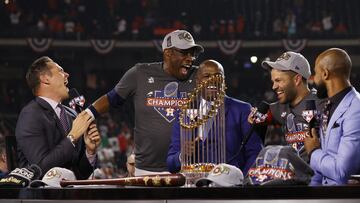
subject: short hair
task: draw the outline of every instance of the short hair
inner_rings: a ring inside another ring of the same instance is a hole
[[[290,70],[284,70],[282,71],[286,73],[291,77],[293,77],[298,74],[300,75],[302,74],[297,73],[297,72]],[[308,84],[308,80],[304,77],[302,76],[302,83],[307,85]]]
[[[35,95],[40,84],[40,75],[45,74],[52,75],[47,65],[48,62],[52,62],[53,60],[50,58],[46,56],[44,56],[35,60],[30,66],[26,74],[26,80],[29,87],[34,95]]]

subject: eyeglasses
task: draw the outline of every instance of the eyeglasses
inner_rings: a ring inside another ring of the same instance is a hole
[[[172,48],[172,50],[174,50],[179,53],[184,57],[190,55],[190,56],[195,58],[196,59],[198,58],[199,54],[199,52],[195,49],[197,48],[193,48],[182,50],[183,49]]]

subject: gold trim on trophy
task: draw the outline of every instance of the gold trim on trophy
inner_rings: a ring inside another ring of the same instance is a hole
[[[188,94],[188,99],[180,106],[179,123],[180,121],[181,161],[181,171],[187,179],[187,184],[193,184],[193,180],[207,175],[214,166],[220,163],[225,163],[226,159],[225,128],[225,111],[224,104],[225,90],[226,88],[223,76],[221,74],[217,74],[208,78],[197,85],[192,92]]]

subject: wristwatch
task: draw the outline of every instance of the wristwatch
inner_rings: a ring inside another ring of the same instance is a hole
[[[75,148],[76,141],[73,135],[72,134],[68,134],[70,135],[67,135],[67,137],[70,141]]]

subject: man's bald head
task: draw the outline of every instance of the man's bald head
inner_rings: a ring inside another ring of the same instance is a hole
[[[331,48],[321,53],[317,58],[315,64],[315,74],[313,78],[315,84],[317,88],[317,94],[319,98],[331,97],[335,95],[347,87],[351,86],[350,80],[350,76],[351,68],[352,64],[349,56],[344,50],[337,48]]]
[[[316,64],[320,65],[321,68],[327,69],[330,73],[334,73],[333,76],[338,77],[342,77],[349,80],[351,71],[352,64],[351,60],[347,52],[342,49],[336,48],[330,48],[319,55],[316,60]]]
[[[196,82],[197,86],[201,83],[205,81],[207,81],[207,85],[202,87],[202,91],[201,96],[206,99],[208,100],[212,100],[216,98],[220,90],[223,91],[224,89],[224,81],[218,77],[213,77],[216,76],[222,76],[223,79],[224,77],[224,73],[223,66],[218,62],[214,60],[206,60],[200,64],[199,69],[197,72],[196,78]]]
[[[223,77],[224,75],[224,71],[223,67],[219,62],[215,60],[209,59],[204,61],[199,65],[199,69],[197,73],[197,77],[206,73],[209,69],[216,70],[217,70],[216,72],[220,73]]]

